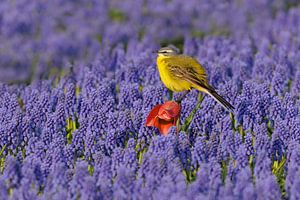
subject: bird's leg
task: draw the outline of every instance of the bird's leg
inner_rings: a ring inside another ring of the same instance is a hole
[[[190,91],[191,90],[186,90],[188,91],[185,91],[183,95],[177,100],[175,101],[180,104],[181,102]]]

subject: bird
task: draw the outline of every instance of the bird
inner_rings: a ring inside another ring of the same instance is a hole
[[[168,47],[163,47],[156,51],[157,55],[157,65],[161,81],[170,90],[174,92],[178,92],[189,91],[193,88],[201,92],[203,92],[209,95],[227,110],[233,112],[235,107],[233,106],[221,96],[217,93],[215,88],[208,83],[207,79],[207,75],[204,68],[202,66],[196,59],[190,56],[184,54],[180,54],[177,48],[170,46],[166,46]]]

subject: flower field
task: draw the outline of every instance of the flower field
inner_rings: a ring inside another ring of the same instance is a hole
[[[300,199],[300,3],[296,0],[192,0],[188,1],[176,0],[94,0],[90,1],[78,0],[71,1],[57,0],[50,1],[2,0],[0,4],[0,199],[55,199],[59,200],[74,199],[260,199]],[[190,91],[182,100],[173,117],[178,121],[176,130],[175,122],[165,118],[171,128],[161,134],[157,128],[146,126],[147,117],[153,108],[157,108],[156,115],[160,114],[157,106],[172,100],[181,99],[182,94],[169,92],[160,80],[156,64],[156,56],[153,51],[170,44],[176,46],[181,52],[197,59],[206,70],[210,84],[236,108],[233,113],[228,112],[207,95],[194,90]]]

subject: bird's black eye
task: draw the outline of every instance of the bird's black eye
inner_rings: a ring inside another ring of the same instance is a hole
[[[166,51],[161,51],[158,53],[169,53]]]

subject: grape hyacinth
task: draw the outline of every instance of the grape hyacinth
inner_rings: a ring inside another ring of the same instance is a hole
[[[300,199],[300,51],[300,2],[295,0],[283,1],[270,0],[266,1],[239,0],[225,1],[214,0],[192,1],[170,0],[133,0],[55,1],[1,0],[0,6],[0,199],[227,199]],[[182,53],[195,57],[206,70],[209,83],[228,101],[236,108],[232,113],[225,110],[209,96],[193,89],[186,94],[170,92],[161,82],[156,64],[156,55],[151,52],[168,45],[175,45]],[[176,105],[170,108],[170,101]]]

